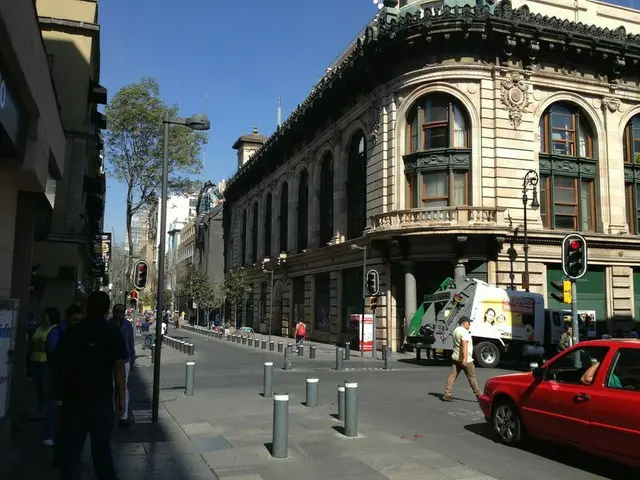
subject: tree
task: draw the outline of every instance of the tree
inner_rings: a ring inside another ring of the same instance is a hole
[[[127,187],[126,202],[126,223],[129,255],[133,255],[133,239],[131,233],[132,216],[139,210],[157,200],[161,184],[163,157],[163,120],[167,112],[172,118],[178,115],[178,105],[168,106],[160,97],[160,89],[158,84],[153,78],[143,78],[138,82],[124,86],[116,93],[106,108],[107,121],[106,144],[107,161],[110,174]],[[202,167],[200,156],[207,137],[204,133],[178,127],[170,129],[169,148],[169,187],[172,193],[185,193],[194,189],[195,183],[189,176],[199,174]]]
[[[236,318],[237,308],[252,291],[246,272],[242,267],[229,272],[225,279],[224,286],[224,292],[229,303],[234,309],[234,318]]]
[[[150,289],[144,289],[141,293],[140,298],[140,302],[144,307],[153,308],[156,306],[157,297],[155,293]]]
[[[124,295],[132,289],[132,285],[128,282],[129,271],[127,250],[123,242],[116,242],[115,238],[112,244],[110,264],[109,265],[109,274],[110,280],[113,285],[113,292],[114,298],[113,303],[122,303],[124,300]]]
[[[185,294],[193,300],[197,304],[197,308],[204,310],[207,317],[212,310],[221,306],[224,301],[224,293],[222,288],[215,284],[210,283],[207,274],[194,270],[188,274],[185,285]]]

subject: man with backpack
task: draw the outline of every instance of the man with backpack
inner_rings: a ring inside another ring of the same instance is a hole
[[[125,360],[127,356],[124,340],[120,330],[106,321],[110,305],[109,295],[104,292],[97,291],[90,294],[87,300],[87,314],[85,319],[77,325],[65,331],[62,335],[56,351],[59,372],[64,444],[62,464],[61,480],[81,480],[81,458],[87,435],[90,435],[92,460],[96,476],[99,480],[117,480],[110,444],[114,423],[114,412],[113,397],[114,383],[118,389],[116,413],[119,419],[124,410]]]
[[[302,320],[301,320],[297,323],[296,328],[295,334],[296,346],[296,350],[297,352],[299,348],[303,346],[304,340],[306,336],[306,326]]]

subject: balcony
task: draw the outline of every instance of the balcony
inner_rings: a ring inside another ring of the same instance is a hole
[[[445,230],[449,229],[458,230],[505,230],[509,227],[504,216],[505,209],[494,207],[477,207],[461,206],[459,207],[446,207],[424,208],[394,211],[371,216],[370,225],[367,231],[368,234],[390,231],[398,231]]]

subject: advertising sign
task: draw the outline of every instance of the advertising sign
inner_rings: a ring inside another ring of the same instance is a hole
[[[112,233],[103,233],[94,236],[92,258],[93,256],[93,276],[98,277],[105,277],[109,275],[109,269],[111,257],[112,237]]]
[[[351,314],[349,319],[351,326],[358,324],[359,326],[358,330],[359,334],[358,338],[359,342],[359,350],[365,352],[371,352],[373,349],[373,314],[366,314],[363,322],[361,314]]]
[[[507,295],[507,291],[495,288],[488,288],[480,293],[476,309],[476,314],[471,329],[473,335],[491,338],[498,338],[528,341],[534,341],[534,314],[535,304],[533,299]]]
[[[18,314],[18,302],[9,300],[0,300],[0,419],[6,415],[7,411],[9,396],[9,388],[11,381],[11,354],[14,350],[15,334],[15,320]]]

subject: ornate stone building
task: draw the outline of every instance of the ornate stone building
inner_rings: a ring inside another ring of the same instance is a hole
[[[561,278],[560,243],[566,232],[583,231],[589,243],[590,272],[578,283],[579,309],[595,311],[599,333],[607,329],[606,317],[637,312],[640,304],[640,12],[611,5],[606,27],[572,22],[577,13],[556,8],[549,17],[541,14],[547,4],[532,2],[515,9],[511,1],[472,1],[414,2],[400,8],[397,1],[389,0],[351,51],[330,70],[301,105],[228,182],[224,215],[226,269],[246,268],[254,285],[243,318],[253,318],[255,327],[263,323],[273,302],[274,329],[289,335],[295,318],[304,318],[314,339],[333,342],[356,336],[348,314],[362,312],[363,252],[353,247],[367,247],[367,265],[380,271],[381,289],[377,311],[377,337],[398,349],[404,337],[405,319],[410,319],[423,295],[435,291],[446,277],[465,274],[508,288],[527,288],[546,295],[550,307],[563,307],[550,298],[550,283]],[[581,13],[593,11],[597,2],[581,1]],[[528,267],[524,260],[525,225],[528,231]],[[275,281],[272,302],[269,273],[272,269]]]

